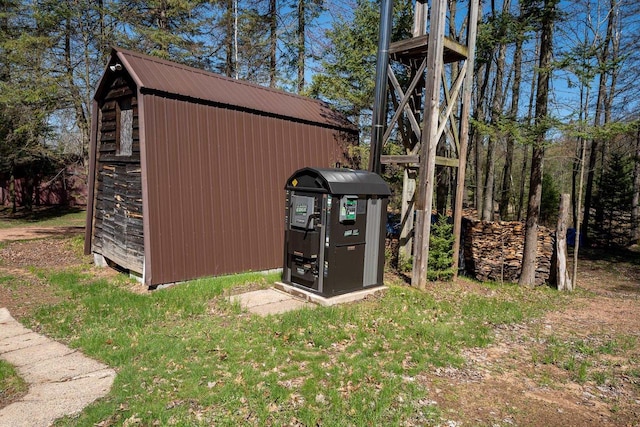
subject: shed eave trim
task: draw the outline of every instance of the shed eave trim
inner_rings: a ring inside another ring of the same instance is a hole
[[[124,54],[114,49],[117,57],[122,63],[124,68],[126,69],[129,74],[133,79],[139,91],[145,86],[142,81],[136,73],[134,69],[129,62]]]

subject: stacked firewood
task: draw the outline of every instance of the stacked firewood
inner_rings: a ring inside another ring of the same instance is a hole
[[[463,234],[464,266],[467,273],[481,281],[517,282],[520,276],[524,245],[525,224],[521,222],[491,222],[474,220],[469,218],[463,218]],[[536,284],[541,285],[548,281],[550,273],[554,239],[554,232],[546,227],[539,226],[536,269]]]

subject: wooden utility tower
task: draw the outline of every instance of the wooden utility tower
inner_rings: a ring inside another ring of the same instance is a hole
[[[374,110],[374,130],[372,134],[372,161],[369,169],[379,169],[379,163],[402,165],[404,170],[402,206],[402,229],[400,239],[400,256],[408,258],[413,253],[413,265],[412,286],[425,288],[434,190],[436,166],[456,169],[456,189],[453,197],[454,235],[454,272],[458,266],[466,158],[469,135],[469,121],[478,15],[478,0],[470,0],[466,20],[466,37],[459,37],[456,27],[455,0],[417,0],[415,6],[413,37],[390,44],[384,53],[392,63],[387,65],[386,78],[390,84],[389,94],[394,108],[390,121],[382,126],[375,122],[375,116],[388,117]],[[380,156],[381,147],[392,138],[403,143],[405,155]],[[409,72],[408,84],[403,87],[393,70],[402,68]],[[386,81],[378,78],[376,82],[377,90],[381,84],[386,88]],[[375,134],[375,129],[385,130],[380,136]],[[376,105],[373,110],[384,108],[384,105]]]

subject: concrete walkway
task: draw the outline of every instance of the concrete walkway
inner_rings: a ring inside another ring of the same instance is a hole
[[[26,328],[13,319],[6,308],[0,308],[0,358],[15,366],[19,374],[29,385],[28,394],[18,401],[0,410],[0,426],[14,427],[27,426],[31,427],[48,426],[61,417],[78,413],[91,402],[106,395],[112,386],[116,373],[107,366],[89,358],[78,352]]]

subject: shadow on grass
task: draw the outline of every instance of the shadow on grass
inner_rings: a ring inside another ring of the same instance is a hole
[[[54,205],[56,206],[35,206],[30,210],[20,206],[14,214],[11,207],[0,207],[0,220],[4,220],[8,222],[15,221],[34,223],[57,218],[65,215],[82,212],[85,208]]]
[[[46,238],[50,237],[59,238],[72,237],[84,233],[85,227],[83,226],[62,226],[64,227],[49,228],[45,230],[38,230],[32,231],[35,238]]]
[[[622,247],[608,247],[606,248],[580,248],[579,256],[582,259],[593,261],[604,261],[614,263],[626,263],[637,266],[640,266],[640,252],[639,252]]]
[[[640,296],[640,254],[637,250],[621,247],[609,247],[605,248],[588,248],[580,249],[580,259],[588,264],[588,269],[585,274],[594,275],[592,274],[600,275],[601,280],[600,289],[607,289],[608,291],[616,293],[623,297],[634,295],[636,297]]]

